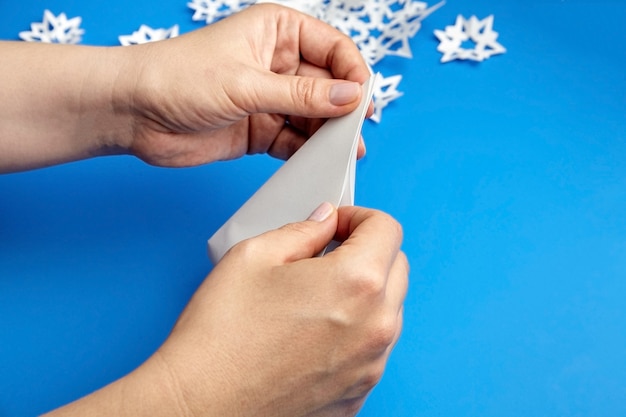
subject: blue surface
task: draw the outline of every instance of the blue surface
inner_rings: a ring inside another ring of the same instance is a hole
[[[368,155],[357,167],[357,204],[388,210],[404,224],[405,246],[412,268],[403,336],[390,360],[386,374],[366,404],[360,416],[626,416],[626,98],[626,1],[544,0],[496,2],[451,0],[427,20],[412,42],[414,60],[391,59],[377,68],[387,75],[403,73],[403,97],[386,108],[381,125],[365,124]],[[106,158],[0,177],[0,416],[21,416],[42,412],[90,392],[135,368],[161,344],[186,302],[211,267],[205,253],[205,240],[280,164],[266,156],[254,156],[237,161],[181,170],[155,169],[129,157]],[[156,28],[180,24],[182,33],[197,27],[185,2],[116,1],[104,3],[64,0],[1,2],[0,37],[13,40],[47,9],[83,17],[84,44],[116,44],[118,35],[131,33],[144,23]],[[495,28],[508,52],[479,64],[460,62],[440,64],[433,30],[453,23],[457,14],[495,17]]]

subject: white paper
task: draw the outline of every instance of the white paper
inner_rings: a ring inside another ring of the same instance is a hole
[[[493,55],[505,53],[506,49],[497,41],[498,33],[493,30],[493,24],[494,16],[492,15],[480,20],[475,16],[471,16],[468,20],[461,15],[458,15],[455,24],[446,27],[445,30],[435,30],[434,34],[439,39],[440,43],[437,49],[443,54],[440,62],[445,63],[456,59],[463,60],[484,61]],[[465,41],[470,41],[474,44],[474,48],[465,48],[462,46]]]
[[[76,17],[68,19],[64,12],[56,16],[49,10],[44,10],[43,22],[37,22],[31,23],[31,30],[20,32],[19,36],[22,40],[30,42],[55,43],[66,44],[77,44],[81,41],[84,30],[80,28],[81,21],[81,17]]]
[[[391,102],[404,94],[398,91],[397,88],[402,78],[402,75],[397,75],[388,77],[384,77],[378,72],[373,91],[374,114],[373,114],[370,119],[380,124],[383,109]]]
[[[120,35],[118,38],[121,45],[125,46],[148,43],[173,38],[179,36],[179,26],[175,25],[167,29],[161,28],[155,29],[142,24],[138,30],[129,35]]]
[[[347,115],[329,120],[290,158],[281,167],[208,241],[208,250],[210,258],[215,265],[231,247],[243,240],[280,227],[286,224],[305,220],[317,206],[326,201],[338,206],[354,205],[354,191],[356,156],[360,133],[375,82],[375,77],[371,77],[363,86],[362,101],[357,109]]]
[[[249,6],[255,3],[255,0],[192,0],[186,4],[187,6],[195,11],[191,19],[195,21],[200,21],[204,20],[207,24],[210,24],[244,9]]]

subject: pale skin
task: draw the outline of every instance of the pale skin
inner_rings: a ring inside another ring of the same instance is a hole
[[[354,111],[361,98],[360,86],[370,74],[352,41],[320,21],[276,5],[257,5],[218,23],[171,40],[138,46],[106,48],[0,42],[0,92],[0,172],[20,171],[102,155],[132,154],[153,165],[180,167],[236,158],[249,153],[265,153],[287,159],[326,119]],[[389,356],[401,333],[403,305],[408,283],[408,264],[401,249],[402,231],[397,222],[383,212],[359,207],[336,208],[325,202],[306,219],[237,244],[219,262],[193,296],[164,344],[136,370],[91,394],[49,413],[53,416],[354,416],[382,375]],[[344,242],[335,251],[320,258],[314,255],[334,238]]]

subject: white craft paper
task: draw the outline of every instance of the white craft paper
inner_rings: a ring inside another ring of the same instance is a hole
[[[200,21],[204,20],[208,25],[241,10],[255,3],[255,0],[192,0],[186,4],[187,6],[195,11],[191,19],[195,21]]]
[[[357,109],[347,115],[329,120],[290,158],[281,167],[208,241],[208,250],[211,261],[216,264],[230,248],[239,242],[290,223],[305,220],[317,206],[326,201],[338,206],[354,205],[354,191],[356,156],[360,133],[375,82],[375,77],[371,77],[363,86],[362,101]]]
[[[142,24],[138,30],[129,35],[120,35],[118,38],[121,45],[125,46],[148,43],[173,38],[179,36],[179,26],[175,25],[167,29],[161,28],[155,29]]]
[[[84,30],[80,28],[81,21],[81,17],[76,17],[68,19],[64,12],[56,16],[49,10],[44,10],[43,21],[31,23],[31,31],[23,31],[19,33],[19,37],[23,40],[29,42],[55,43],[66,44],[77,44],[81,41]]]
[[[456,59],[461,60],[471,60],[480,62],[485,60],[493,55],[505,53],[506,49],[497,41],[498,33],[493,30],[493,26],[494,16],[492,15],[480,20],[475,16],[471,16],[468,20],[461,15],[458,15],[455,24],[446,27],[445,30],[435,30],[434,34],[439,39],[440,43],[437,49],[443,54],[440,62],[445,63]],[[474,48],[465,48],[461,45],[468,40],[474,43]]]
[[[398,91],[397,87],[402,78],[402,75],[397,75],[388,77],[384,77],[378,72],[373,91],[374,112],[370,119],[380,124],[382,117],[382,110],[391,102],[404,94]]]

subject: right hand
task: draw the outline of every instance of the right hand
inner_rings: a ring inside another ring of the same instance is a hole
[[[120,107],[127,108],[132,116],[132,130],[118,142],[122,148],[151,164],[163,166],[187,166],[237,158],[245,154],[266,153],[285,160],[291,156],[327,118],[344,115],[358,107],[362,93],[359,85],[368,79],[370,72],[357,47],[349,37],[319,20],[290,8],[271,4],[262,4],[252,6],[221,21],[175,38],[121,49],[130,62],[118,89],[131,95],[121,100]],[[357,154],[362,156],[366,149],[361,145]]]
[[[400,248],[402,233],[399,224],[389,216],[378,211],[355,207],[334,208],[326,203],[307,221],[291,224],[240,243],[231,249],[202,284],[179,319],[169,338],[153,357],[175,382],[182,407],[193,416],[231,415],[236,416],[353,416],[361,408],[367,395],[382,376],[389,355],[400,335],[404,300],[408,282],[408,263]],[[314,257],[333,237],[344,242],[336,250],[322,257]]]

